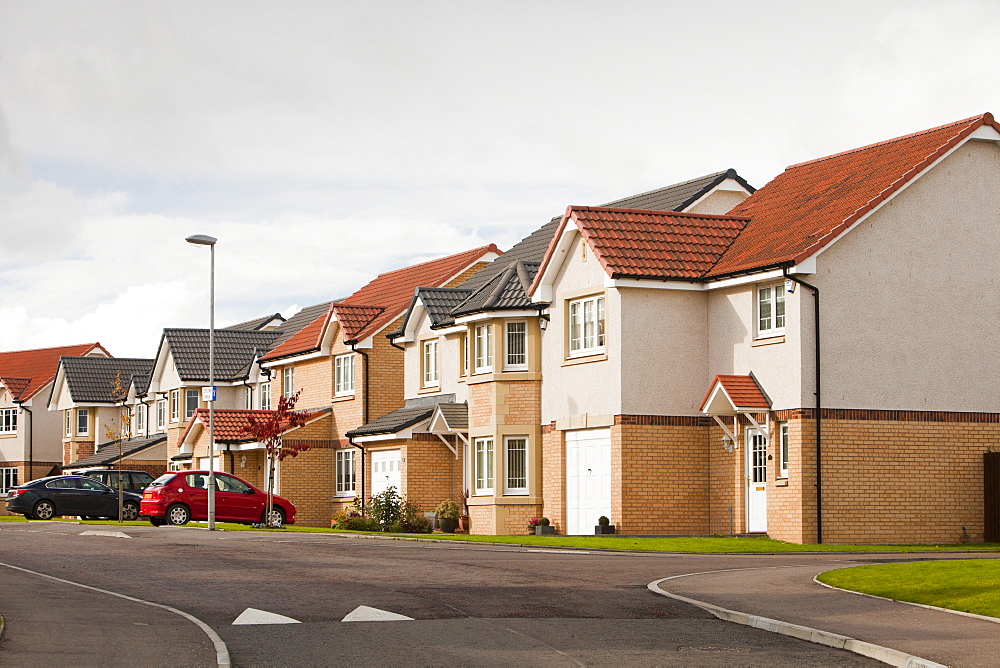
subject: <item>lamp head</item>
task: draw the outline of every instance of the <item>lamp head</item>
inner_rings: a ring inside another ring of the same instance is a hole
[[[197,245],[203,245],[214,246],[218,240],[214,237],[202,234],[197,234],[186,237],[185,240],[189,243]]]

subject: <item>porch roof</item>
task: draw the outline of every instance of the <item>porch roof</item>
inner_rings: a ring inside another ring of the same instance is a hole
[[[752,374],[746,375],[716,375],[711,384],[700,407],[701,411],[707,415],[733,415],[750,412],[765,412],[770,410],[771,402]]]

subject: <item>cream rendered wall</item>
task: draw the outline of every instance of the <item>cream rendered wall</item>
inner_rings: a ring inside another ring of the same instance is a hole
[[[822,290],[823,399],[827,407],[996,412],[1000,403],[1000,338],[996,331],[1000,302],[1000,148],[993,142],[970,140],[819,256],[815,282]]]
[[[728,212],[749,195],[744,191],[739,192],[723,190],[718,190],[711,193],[705,198],[686,210],[685,212],[714,215],[723,215]]]
[[[554,281],[550,323],[542,335],[542,423],[546,424],[555,420],[588,415],[612,415],[620,413],[622,404],[621,377],[622,328],[621,323],[622,304],[618,289],[604,289],[606,273],[588,247],[586,257],[581,254],[582,243],[578,234]],[[565,320],[565,295],[591,291],[595,294],[605,293],[605,342],[606,360],[574,364],[566,364],[567,324]]]
[[[641,415],[700,415],[698,408],[708,384],[707,360],[708,342],[706,335],[708,324],[707,295],[701,291],[624,288],[619,290],[621,301],[621,413]]]
[[[772,408],[776,410],[815,406],[811,378],[812,343],[811,332],[807,332],[807,347],[803,353],[804,340],[800,333],[800,324],[805,320],[807,330],[812,326],[812,299],[809,292],[799,286],[793,294],[785,293],[785,331],[783,337],[767,339],[776,342],[763,345],[756,337],[756,317],[755,298],[757,285],[781,283],[781,279],[708,291],[708,367],[697,402],[701,402],[712,378],[718,374],[753,374],[772,401]],[[801,373],[808,373],[808,379],[800,380]]]
[[[461,367],[461,341],[459,336],[455,335],[442,336],[439,331],[430,329],[431,323],[426,311],[422,311],[416,322],[416,335],[417,341],[405,344],[406,350],[404,357],[404,397],[409,399],[424,396],[432,396],[438,394],[455,394],[457,403],[468,399],[468,389],[466,384],[460,381]],[[421,368],[422,341],[436,337],[438,340],[440,386],[433,389],[422,388]]]
[[[19,411],[18,418],[18,428],[15,433],[0,435],[0,461],[7,462],[19,462],[26,458],[27,441],[25,437],[25,426],[27,418],[25,411]],[[0,387],[0,408],[6,409],[19,407],[13,402],[9,393],[5,388]],[[61,453],[60,457],[57,461],[61,461]]]

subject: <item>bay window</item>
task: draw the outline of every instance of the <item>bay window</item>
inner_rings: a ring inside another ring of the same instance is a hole
[[[492,371],[493,365],[493,347],[492,324],[483,324],[475,326],[474,335],[474,369],[476,373],[488,372]]]
[[[504,441],[505,459],[505,494],[528,494],[527,473],[527,438],[522,436],[516,437],[505,437]]]
[[[494,442],[492,438],[477,438],[474,442],[475,453],[474,458],[474,475],[476,494],[492,494],[494,486],[494,468],[493,464]]]
[[[505,323],[505,361],[504,368],[508,370],[527,370],[527,323],[523,321],[515,321]]]

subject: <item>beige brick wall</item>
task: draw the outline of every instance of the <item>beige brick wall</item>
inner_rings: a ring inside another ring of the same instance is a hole
[[[557,531],[565,528],[566,519],[565,506],[566,491],[565,476],[566,465],[563,432],[555,429],[553,425],[543,425],[542,432],[542,485],[543,505],[541,515],[548,517],[552,525],[557,527]]]
[[[433,512],[441,501],[452,499],[461,505],[463,497],[462,444],[458,446],[458,459],[436,436],[417,434],[413,439],[405,442],[402,455],[402,492],[406,499],[420,505],[424,511]]]

